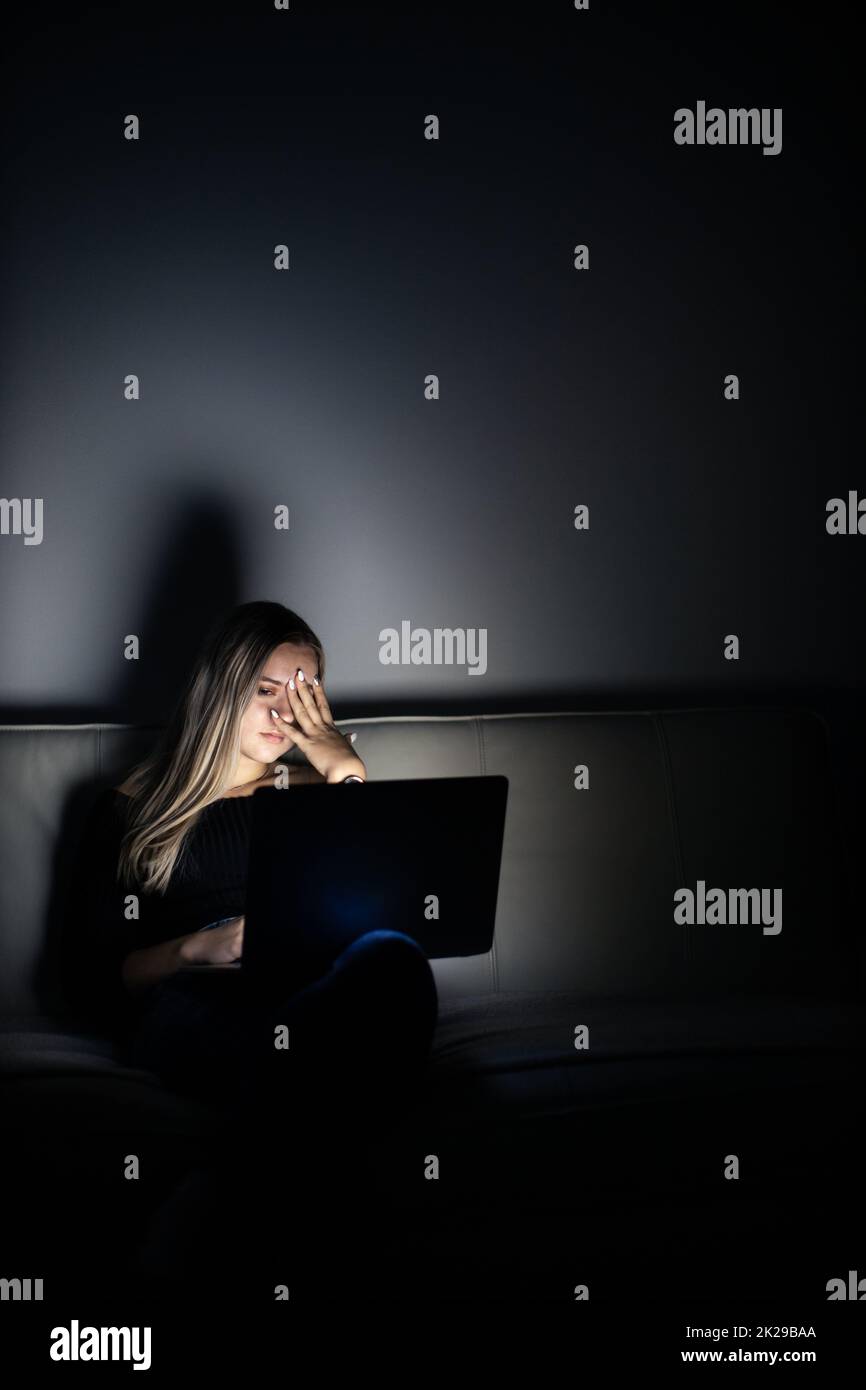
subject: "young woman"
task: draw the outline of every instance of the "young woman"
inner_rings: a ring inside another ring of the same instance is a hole
[[[245,880],[252,796],[288,775],[289,786],[313,781],[339,785],[349,778],[367,780],[367,769],[350,742],[335,726],[323,686],[325,659],[321,642],[301,617],[276,602],[252,602],[232,610],[207,640],[172,719],[154,751],[118,786],[104,790],[94,808],[80,857],[79,914],[72,991],[86,1015],[113,1035],[122,1061],[158,1074],[171,1088],[207,1098],[246,1116],[256,1112],[385,1118],[410,1096],[425,1067],[437,1015],[437,993],[428,958],[411,938],[401,932],[374,930],[357,940],[314,982],[274,979],[253,992],[241,970],[195,972],[198,965],[236,962],[243,952]],[[291,925],[292,843],[285,844],[287,930]],[[289,1048],[274,1047],[278,1024],[288,1028]],[[358,815],[363,815],[361,787],[338,794],[358,798]],[[291,748],[298,748],[306,762],[285,762]],[[295,803],[303,816],[303,792]]]

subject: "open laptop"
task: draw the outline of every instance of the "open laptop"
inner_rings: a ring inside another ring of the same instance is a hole
[[[374,929],[398,930],[413,938],[431,959],[487,953],[493,943],[508,785],[506,776],[489,775],[372,782],[335,787],[323,784],[257,790],[253,797],[242,960],[224,965],[188,967],[195,970],[240,971],[265,983],[278,976],[300,987],[324,974],[338,955],[359,936]]]

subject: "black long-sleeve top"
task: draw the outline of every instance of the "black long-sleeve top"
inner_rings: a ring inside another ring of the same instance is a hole
[[[132,950],[154,945],[192,932],[220,918],[244,914],[252,795],[223,798],[206,806],[187,835],[165,895],[128,888],[117,881],[116,873],[128,798],[113,788],[107,788],[96,798],[84,829],[76,867],[72,923],[67,925],[66,962],[66,995],[75,1015],[86,1024],[123,1038],[138,1018],[145,996],[130,993],[123,984],[120,973],[124,958]],[[129,915],[128,899],[134,892],[138,899],[138,919]]]

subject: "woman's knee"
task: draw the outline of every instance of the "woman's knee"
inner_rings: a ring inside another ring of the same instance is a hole
[[[359,955],[380,954],[384,953],[390,955],[396,952],[402,955],[419,956],[426,960],[426,955],[416,941],[406,933],[390,929],[372,929],[357,938],[341,953],[341,958],[352,958]]]
[[[357,938],[335,959],[332,969],[339,974],[369,974],[370,978],[381,982],[384,988],[417,990],[436,999],[436,989],[434,975],[426,954],[417,942],[406,933],[388,929],[374,929]]]
[[[433,972],[426,953],[409,934],[386,929],[374,929],[357,938],[333,961],[327,985],[334,990],[335,998],[348,992],[366,1020],[366,1028],[375,1027],[375,1016],[380,1013],[383,1026],[387,1019],[391,1024],[432,1036],[438,1012],[438,996]]]

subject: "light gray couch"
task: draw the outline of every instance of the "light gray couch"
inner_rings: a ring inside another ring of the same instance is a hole
[[[509,788],[495,943],[489,955],[433,962],[441,1008],[427,1087],[373,1165],[387,1199],[402,1213],[403,1239],[433,1280],[445,1231],[465,1241],[466,1297],[498,1283],[504,1245],[522,1252],[507,1276],[552,1297],[574,1277],[577,1213],[604,1210],[626,1223],[647,1212],[642,1241],[668,1237],[671,1199],[680,1203],[679,1250],[688,1256],[695,1202],[701,1210],[700,1259],[708,1229],[722,1237],[732,1218],[730,1186],[720,1179],[721,1155],[740,1150],[747,1179],[736,1198],[760,1220],[791,1191],[846,1194],[845,1175],[860,1160],[851,1135],[863,1080],[863,947],[854,929],[830,788],[824,726],[809,710],[761,708],[345,719],[372,779],[505,774]],[[57,948],[66,879],[82,815],[95,794],[148,749],[156,729],[93,725],[0,728],[4,796],[0,802],[0,957],[2,1106],[6,1192],[28,1171],[46,1223],[39,1239],[34,1206],[20,1220],[21,1249],[73,1250],[93,1235],[85,1194],[104,1194],[119,1146],[144,1156],[148,1180],[122,1193],[124,1250],[213,1141],[213,1112],[164,1090],[155,1077],[118,1066],[107,1039],[63,1026]],[[783,930],[772,936],[756,925],[676,925],[673,892],[700,880],[709,888],[783,888]],[[815,1235],[829,1262],[849,1257],[848,1234],[815,1207]],[[442,1151],[448,1182],[418,1184],[416,1154]],[[575,1028],[589,1025],[589,1048],[575,1049]],[[801,1210],[797,1249],[802,1251],[810,1212]],[[574,788],[578,767],[588,768],[588,789]],[[739,1264],[741,1283],[765,1276]],[[641,1254],[632,1241],[628,1278]]]

